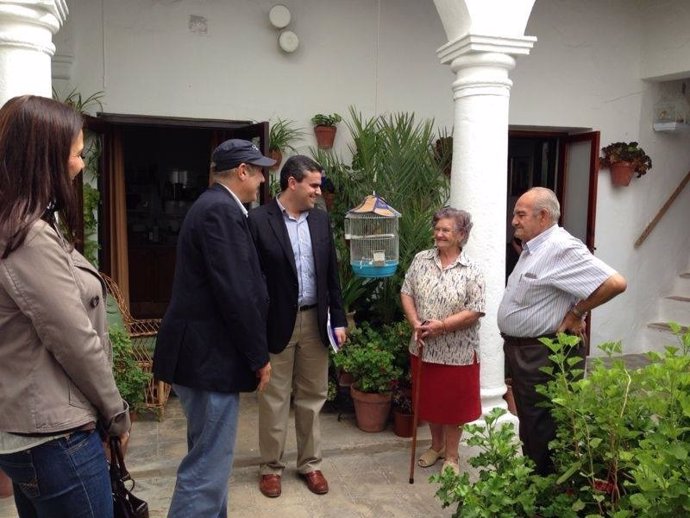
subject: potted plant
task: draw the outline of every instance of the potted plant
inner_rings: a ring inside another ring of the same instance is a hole
[[[342,121],[342,117],[336,113],[330,114],[332,115],[320,114],[314,115],[311,120],[314,126],[314,132],[317,140],[317,144],[320,149],[329,149],[333,147],[336,131],[337,131],[336,124]]]
[[[392,393],[392,399],[394,432],[396,436],[407,438],[412,437],[414,424],[413,413],[413,408],[411,392],[411,388],[408,381],[398,380],[394,385]]]
[[[303,128],[295,127],[293,121],[278,118],[275,123],[270,126],[269,135],[269,157],[276,160],[276,164],[269,169],[277,169],[281,165],[283,157],[283,151],[288,151],[297,152],[293,146],[292,143],[301,138],[304,134]]]
[[[602,148],[603,155],[600,159],[602,166],[610,169],[613,184],[617,186],[628,186],[634,172],[638,174],[638,178],[645,174],[652,166],[651,158],[639,146],[637,142],[616,142]]]
[[[401,369],[395,365],[395,355],[384,348],[381,334],[367,323],[362,323],[359,328],[352,332],[349,345],[338,353],[334,359],[336,367],[341,368],[352,374],[355,380],[350,388],[355,407],[355,412],[357,424],[360,429],[367,432],[378,432],[383,430],[390,413],[392,397],[392,382],[400,377]]]
[[[118,390],[123,399],[128,402],[131,414],[135,414],[145,408],[146,390],[151,377],[150,373],[144,372],[135,357],[131,340],[127,332],[118,325],[111,325],[108,330],[109,337],[112,347],[113,372]]]

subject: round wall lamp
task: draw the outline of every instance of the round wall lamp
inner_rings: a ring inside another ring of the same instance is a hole
[[[291,14],[288,8],[281,4],[277,4],[272,7],[269,11],[269,20],[273,27],[279,29],[283,29],[290,23],[291,19]]]
[[[291,53],[296,51],[299,46],[299,38],[294,32],[289,30],[284,30],[286,31],[282,31],[279,37],[278,42],[280,49],[287,53]]]

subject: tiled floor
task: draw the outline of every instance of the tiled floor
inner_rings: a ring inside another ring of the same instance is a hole
[[[339,422],[337,412],[324,412],[321,422],[324,457],[323,471],[329,481],[330,493],[320,496],[310,493],[293,468],[296,455],[293,429],[289,434],[286,455],[289,467],[283,475],[283,495],[275,499],[267,499],[258,491],[258,468],[257,409],[255,395],[243,395],[233,475],[229,483],[230,491],[229,515],[240,518],[260,518],[266,516],[286,518],[431,518],[452,516],[452,510],[442,509],[439,500],[434,496],[437,486],[428,482],[428,477],[440,469],[440,463],[429,469],[416,468],[414,485],[409,484],[409,440],[396,437],[390,429],[380,433],[371,434],[357,430],[353,414],[345,414]],[[174,485],[176,468],[186,450],[185,423],[178,400],[170,399],[162,422],[142,418],[134,424],[127,464],[137,483],[136,494],[149,502],[151,518],[165,517]],[[16,517],[13,501],[0,500],[0,518]],[[419,452],[429,446],[428,427],[419,427]],[[469,455],[464,445],[465,455],[460,468]]]

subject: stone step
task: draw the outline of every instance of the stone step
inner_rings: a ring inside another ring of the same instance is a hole
[[[657,321],[664,322],[674,321],[683,324],[690,324],[690,296],[682,295],[671,295],[660,300],[658,306]]]
[[[690,271],[685,273],[681,273],[676,279],[674,283],[673,289],[673,293],[685,296],[690,296]]]
[[[643,334],[643,339],[637,347],[633,347],[625,351],[630,353],[639,352],[654,351],[659,352],[663,352],[665,347],[669,345],[678,346],[678,339],[672,333],[669,325],[665,322],[654,322],[649,324]],[[688,326],[686,325],[681,327],[686,333],[688,330]]]

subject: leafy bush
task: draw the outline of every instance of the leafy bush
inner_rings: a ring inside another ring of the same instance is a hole
[[[396,365],[396,355],[391,351],[390,343],[386,341],[383,334],[364,322],[356,329],[351,332],[349,344],[333,357],[336,366],[352,374],[355,379],[355,385],[360,391],[372,393],[389,392],[392,388],[392,383],[402,375],[402,369]]]
[[[117,387],[123,399],[129,403],[130,410],[134,412],[142,410],[145,400],[145,392],[152,374],[144,372],[135,358],[130,337],[121,326],[110,326],[108,331],[112,347],[113,371]]]
[[[457,476],[449,470],[433,476],[429,479],[442,485],[435,495],[440,498],[444,508],[456,503],[457,507],[454,517],[473,518],[500,518],[531,517],[536,515],[538,510],[542,512],[541,516],[557,516],[565,518],[577,516],[574,512],[568,512],[568,501],[573,499],[564,494],[559,496],[554,490],[553,477],[539,477],[534,474],[534,464],[529,458],[521,456],[518,452],[519,445],[513,423],[509,422],[498,423],[507,410],[495,407],[485,418],[485,425],[469,424],[464,427],[469,434],[468,445],[479,447],[480,453],[469,460],[470,465],[478,469],[478,480],[472,481],[467,471]],[[558,508],[557,514],[553,514],[539,503],[549,499],[548,508]]]
[[[548,399],[558,426],[556,438],[550,445],[557,473],[546,477],[535,475],[531,460],[519,456],[519,445],[511,423],[498,424],[498,420],[506,411],[495,408],[486,418],[486,427],[467,424],[468,444],[480,447],[481,453],[469,461],[479,472],[479,480],[471,482],[467,472],[458,477],[448,472],[432,477],[433,481],[442,483],[437,495],[445,507],[457,503],[456,517],[594,517],[629,518],[641,516],[668,517],[688,516],[690,510],[690,330],[671,323],[680,345],[666,348],[665,354],[648,353],[650,364],[638,369],[628,369],[620,356],[622,349],[620,343],[607,343],[600,346],[609,360],[595,359],[585,378],[578,380],[579,371],[571,368],[577,360],[568,354],[579,338],[560,334],[556,340],[546,339],[541,340],[551,351],[553,367],[545,368],[554,378],[545,385],[537,388]]]
[[[313,156],[324,168],[335,189],[334,205],[330,213],[338,250],[340,280],[350,296],[348,308],[366,314],[365,318],[378,323],[390,323],[402,318],[399,293],[405,273],[416,253],[432,246],[431,220],[434,212],[447,203],[449,192],[449,183],[436,156],[434,145],[435,137],[432,120],[417,122],[413,114],[401,113],[365,119],[352,107],[348,127],[353,139],[350,149],[352,159],[349,165],[334,153],[321,150],[312,150]],[[365,281],[354,276],[351,271],[349,251],[344,239],[344,217],[347,211],[360,204],[366,195],[374,191],[402,214],[399,223],[399,264],[394,276],[383,279],[369,279]]]

